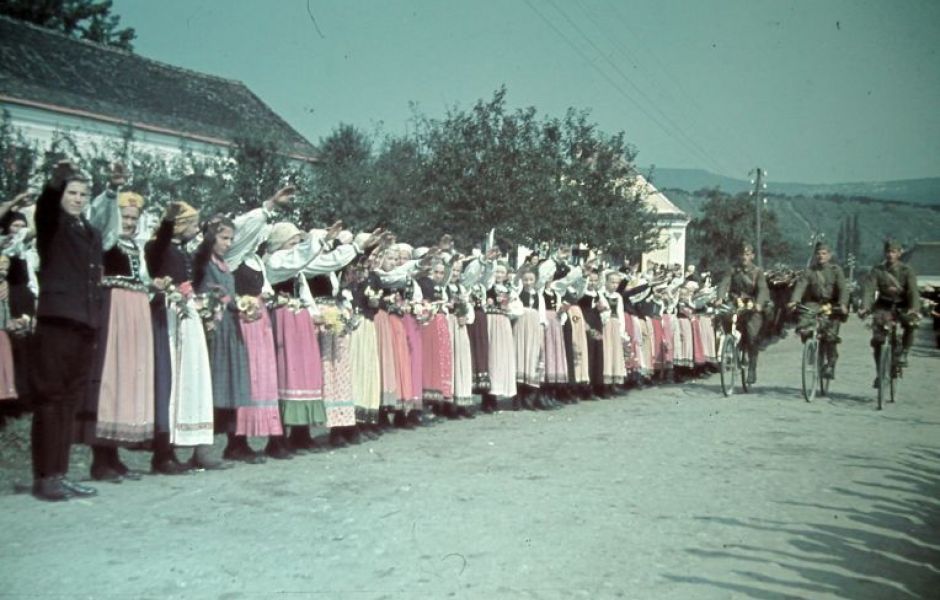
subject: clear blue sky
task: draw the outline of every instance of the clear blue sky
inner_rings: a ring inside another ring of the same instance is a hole
[[[341,122],[394,133],[405,132],[413,100],[426,115],[439,116],[450,106],[468,107],[505,83],[512,107],[535,106],[542,114],[562,115],[567,107],[590,108],[594,119],[607,131],[623,131],[639,151],[638,164],[705,169],[743,179],[752,166],[766,167],[772,180],[825,183],[940,176],[940,2],[837,0],[770,1],[746,0],[473,0],[356,1],[346,0],[114,0],[114,12],[139,33],[134,48],[142,56],[242,81],[314,144]]]

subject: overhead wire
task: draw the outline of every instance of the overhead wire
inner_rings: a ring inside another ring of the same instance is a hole
[[[658,119],[654,120],[664,131],[680,143],[688,145],[703,159],[719,172],[724,171],[726,167],[708,151],[702,146],[659,107],[657,103],[638,85],[629,77],[617,63],[612,60],[554,0],[548,0],[549,3],[587,44],[619,75],[621,79],[635,91],[638,96],[651,106],[658,115]],[[649,116],[648,112],[643,112]],[[663,125],[663,121],[668,125]]]

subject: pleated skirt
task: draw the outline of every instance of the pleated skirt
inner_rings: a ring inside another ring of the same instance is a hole
[[[626,363],[624,355],[623,334],[624,322],[616,318],[611,318],[604,324],[603,333],[603,375],[604,383],[608,385],[618,385],[624,382],[626,375]]]
[[[362,424],[377,424],[382,398],[382,383],[380,363],[379,344],[377,336],[377,328],[373,320],[362,318],[359,325],[350,335],[350,361],[352,377],[352,397],[355,408],[356,422]]]
[[[261,319],[249,323],[240,320],[241,333],[247,350],[251,406],[237,408],[236,416],[236,434],[250,436],[275,436],[283,434],[278,399],[278,369],[273,330],[267,308],[261,308]],[[264,302],[259,298],[262,307]]]
[[[453,391],[453,403],[458,406],[473,406],[475,402],[473,395],[473,376],[471,343],[467,325],[460,325],[457,317],[453,315],[448,315],[448,323],[452,345],[453,365],[452,387]]]
[[[516,370],[516,381],[517,385],[539,388],[544,372],[544,361],[543,357],[544,335],[537,310],[526,307],[512,325]]]
[[[486,314],[488,340],[489,344],[488,351],[489,364],[488,368],[491,386],[489,392],[494,395],[502,397],[510,397],[516,395],[517,390],[516,385],[515,351],[511,324],[508,316],[501,314]]]
[[[306,310],[295,311],[288,307],[281,307],[275,310],[275,340],[278,371],[278,390],[283,426],[323,425],[326,421],[326,417],[323,400],[323,386],[322,363],[317,332],[310,313]]]
[[[448,316],[442,313],[434,315],[426,325],[419,327],[422,339],[422,352],[423,400],[427,402],[439,402],[453,399],[453,351]]]

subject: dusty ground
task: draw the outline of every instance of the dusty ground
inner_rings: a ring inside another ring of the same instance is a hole
[[[561,598],[707,599],[712,598],[940,598],[940,422],[938,354],[929,344],[926,329],[901,387],[901,401],[877,413],[870,385],[873,373],[865,331],[855,319],[844,329],[844,351],[832,398],[805,404],[799,393],[799,343],[791,336],[763,355],[758,393],[722,398],[716,377],[693,383],[631,392],[628,396],[547,413],[507,413],[391,435],[352,449],[225,471],[101,486],[97,499],[49,505],[22,494],[0,495],[0,597],[23,598]],[[76,474],[87,473],[85,449],[75,449]]]

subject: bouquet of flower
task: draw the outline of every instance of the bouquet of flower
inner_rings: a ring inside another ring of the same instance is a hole
[[[374,308],[378,307],[382,297],[381,291],[373,289],[371,286],[366,286],[363,292],[367,302],[368,306]]]
[[[319,307],[319,314],[318,323],[325,331],[334,335],[343,335],[349,331],[350,320],[351,314],[344,308],[336,305],[326,304]]]
[[[294,313],[298,313],[306,308],[306,304],[299,298],[294,298],[284,294],[278,294],[273,301],[273,306],[276,308],[286,307]]]
[[[247,295],[237,296],[236,304],[241,320],[250,323],[259,320],[262,316],[263,305],[259,301],[257,297]]]
[[[740,298],[740,297],[736,299],[736,305],[738,309],[744,309],[749,311],[754,310],[755,306],[753,300],[749,298]]]
[[[221,319],[226,303],[226,299],[221,290],[213,289],[205,293],[193,295],[193,297],[197,311],[207,332],[213,331],[218,323]]]
[[[24,315],[18,318],[10,320],[7,325],[7,330],[12,336],[21,337],[27,335],[32,331],[34,322],[30,315]]]

